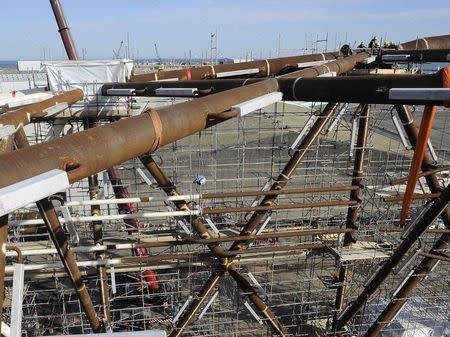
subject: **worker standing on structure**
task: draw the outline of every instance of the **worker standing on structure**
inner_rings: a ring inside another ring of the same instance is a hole
[[[370,42],[369,41],[368,47],[371,48],[380,48],[380,44],[378,39],[377,36],[374,36]]]

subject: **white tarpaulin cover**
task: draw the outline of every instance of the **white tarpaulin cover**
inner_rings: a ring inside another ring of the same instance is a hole
[[[76,61],[60,61],[42,62],[47,74],[50,90],[55,93],[70,90],[78,87],[84,91],[85,95],[89,96],[97,94],[101,88],[102,84],[113,82],[125,82],[126,78],[130,76],[133,64],[131,60],[122,60]]]

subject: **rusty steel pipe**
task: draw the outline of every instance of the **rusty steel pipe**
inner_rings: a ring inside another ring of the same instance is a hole
[[[142,156],[141,161],[167,195],[169,196],[178,195],[178,192],[175,186],[156,163],[151,156]],[[190,323],[196,312],[199,308],[198,304],[203,301],[205,297],[209,295],[213,288],[206,284],[203,291],[203,296],[194,300],[194,301],[183,315],[180,322],[172,332],[171,336],[175,336],[181,333],[186,325]],[[281,324],[271,310],[254,291],[249,297],[252,302],[256,304],[258,309],[262,307],[264,308],[263,314],[271,318],[269,321],[271,326],[274,331],[285,331]],[[217,257],[221,266],[220,269],[227,270],[235,267],[234,264],[227,264],[226,251],[215,241],[207,243],[207,244],[212,253]],[[201,219],[197,216],[185,217],[186,221],[191,223],[193,228],[200,236],[204,240],[211,240],[212,237]],[[190,209],[185,199],[173,202],[179,210],[188,210]],[[246,287],[250,285],[246,284],[242,284],[237,278],[236,282],[242,287]],[[239,271],[235,270],[235,273],[243,278]]]
[[[305,137],[296,149],[294,153],[277,178],[269,190],[279,190],[284,188],[297,167],[298,167],[306,155],[311,145],[315,142],[338,105],[337,103],[329,103],[318,117],[317,121],[313,125]],[[270,208],[277,197],[277,195],[266,195],[259,204],[259,206],[264,208],[255,212],[241,231],[240,235],[250,235],[264,219],[265,215]],[[243,247],[241,243],[234,243],[230,249],[231,250],[241,250]]]
[[[9,251],[14,251],[17,255],[17,262],[21,264],[23,264],[24,260],[22,252],[20,249],[20,248],[15,245],[6,245],[6,250]]]
[[[412,197],[413,200],[420,200],[425,199],[436,198],[440,196],[440,193],[425,193],[423,194],[414,194]],[[383,201],[386,202],[402,202],[403,200],[404,196],[402,193],[401,195],[388,197],[383,197]]]
[[[357,241],[356,238],[355,233],[358,229],[357,223],[358,211],[361,206],[363,199],[363,186],[362,182],[364,173],[364,162],[368,138],[370,111],[370,106],[366,104],[358,106],[357,110],[360,111],[359,122],[353,172],[352,177],[352,186],[357,187],[357,189],[351,191],[350,196],[350,200],[357,203],[353,206],[349,206],[346,221],[346,228],[354,231],[344,233],[344,246],[349,246]],[[347,287],[348,269],[348,265],[346,264],[340,266],[339,275],[339,285],[336,291],[336,295],[333,318],[333,331],[336,326],[338,314],[341,312],[344,304],[344,297]]]
[[[279,90],[276,79],[269,79],[262,82],[216,94],[193,101],[162,108],[157,111],[152,110],[140,115],[121,120],[107,125],[101,126],[36,145],[10,153],[0,155],[0,188],[56,168],[66,170],[71,183],[154,150],[159,147],[168,144],[204,129],[207,123],[208,114],[229,110],[232,105]]]
[[[449,170],[450,170],[450,165],[446,165],[438,168],[428,170],[424,172],[421,172],[418,177],[424,177],[444,171]],[[408,178],[409,177],[405,177],[401,178],[395,179],[389,182],[391,186],[403,184],[403,183],[407,182]]]
[[[326,192],[340,192],[351,191],[359,188],[355,186],[350,186],[340,185],[342,186],[320,187],[289,189],[274,190],[262,191],[261,190],[255,191],[229,192],[219,193],[210,193],[208,192],[201,194],[201,199],[214,199],[234,197],[245,197],[267,195],[273,195],[286,194],[284,195],[297,194],[319,193]]]
[[[399,44],[398,49],[401,50],[418,50],[422,49],[426,50],[431,49],[450,49],[450,35],[442,35],[440,36],[436,36],[419,38]]]
[[[358,213],[358,208],[361,204],[363,200],[362,191],[363,186],[362,183],[364,171],[364,161],[367,150],[368,133],[369,129],[370,106],[366,104],[361,107],[361,113],[359,117],[359,123],[356,148],[355,153],[354,165],[352,181],[352,186],[356,186],[358,189],[351,191],[350,196],[350,200],[357,202],[358,207],[352,206],[348,208],[346,223],[346,228],[357,230],[359,228],[356,226]],[[357,241],[353,233],[355,232],[345,233],[344,244],[347,246]]]
[[[157,96],[155,90],[159,88],[193,88],[197,89],[197,97],[205,96],[219,92],[262,81],[262,78],[242,78],[238,79],[225,79],[203,80],[195,80],[189,81],[185,80],[175,81],[161,81],[121,83],[110,83],[102,85],[102,95],[107,95],[108,89],[135,89],[135,96]],[[368,53],[363,52],[354,55],[328,62],[324,65],[316,66],[300,70],[277,77],[279,83],[291,83],[292,78],[303,77],[315,77],[330,72],[335,72],[339,74],[352,70],[357,63],[369,57]],[[291,91],[286,87],[285,97],[292,96]]]
[[[230,207],[216,208],[204,208],[201,210],[201,214],[204,215],[229,213],[252,212],[265,212],[273,210],[299,209],[310,208],[328,207],[343,206],[356,206],[359,202],[352,200],[331,200],[323,202],[299,203],[294,203],[283,205],[273,205],[275,204],[256,206]]]
[[[49,0],[58,26],[58,30],[61,36],[64,46],[66,52],[69,60],[78,60],[78,53],[69,28],[61,5],[59,0]]]
[[[174,196],[179,194],[175,186],[171,180],[170,180],[156,163],[151,156],[141,156],[140,159],[143,164],[156,181],[159,187],[169,196]],[[196,215],[192,216],[185,216],[184,220],[191,224],[195,231],[200,235],[201,239],[211,239],[213,238],[200,217]],[[224,251],[220,245],[216,241],[211,243],[207,244],[209,249],[218,256],[219,254],[223,255]],[[190,210],[189,206],[185,200],[178,200],[174,202],[175,206],[180,210]],[[224,261],[218,260],[222,263]]]
[[[111,322],[110,301],[108,287],[108,280],[107,271],[105,266],[97,266],[97,276],[99,280],[99,285],[98,285],[100,297],[100,302],[103,309],[103,316],[109,323]],[[92,221],[92,228],[94,245],[103,245],[103,225],[102,221]],[[99,191],[98,174],[91,175],[93,176],[88,176],[89,196],[90,200],[97,200]],[[100,205],[91,205],[91,216],[97,216],[101,215],[101,210]],[[85,130],[91,127],[96,123],[94,121],[87,119],[83,122]],[[107,254],[98,252],[95,255],[97,259],[105,259]]]
[[[264,316],[264,318],[268,320],[273,328],[276,334],[282,336],[287,336],[290,334],[285,327],[281,323],[278,319],[272,312],[268,306],[257,294],[253,287],[247,279],[239,272],[234,264],[227,269],[228,272],[239,285],[250,300],[255,306]]]
[[[132,249],[139,248],[164,247],[187,245],[196,245],[240,241],[257,240],[275,238],[292,238],[308,236],[319,237],[323,235],[340,234],[350,231],[350,229],[342,228],[330,228],[326,229],[305,229],[293,231],[277,231],[255,235],[243,236],[227,236],[213,237],[205,239],[198,238],[178,239],[159,241],[154,241],[146,242],[144,237],[141,242],[131,243],[130,245]],[[111,243],[100,245],[101,249],[95,251],[98,252],[112,252],[116,250],[123,250],[124,248],[119,245]],[[431,233],[441,233],[442,229],[438,231],[428,231]],[[73,249],[74,253],[80,252],[76,248]],[[51,250],[47,254],[54,254]],[[27,250],[25,250],[25,255],[27,255]]]
[[[429,258],[446,262],[450,262],[450,257],[447,256],[443,254],[431,253],[422,252],[418,254],[421,256],[423,256]],[[444,249],[446,249],[445,247]],[[448,240],[447,241],[448,243]]]
[[[83,91],[80,89],[75,89],[55,96],[40,102],[34,103],[28,106],[0,115],[0,125],[13,125],[17,128],[25,125],[30,123],[32,119],[43,117],[45,117],[47,113],[42,111],[53,106],[59,103],[67,103],[69,106],[83,99],[84,95]]]
[[[108,96],[108,89],[131,89],[135,90],[134,96],[141,96],[145,97],[150,96],[157,96],[156,89],[163,88],[193,88],[198,90],[195,96],[198,97],[206,96],[231,89],[254,83],[261,82],[267,78],[240,78],[238,79],[218,79],[196,80],[186,81],[188,80],[176,81],[161,81],[139,82],[115,83],[107,83],[102,85],[101,92],[103,96]]]
[[[138,264],[142,266],[148,266],[155,262],[173,260],[188,260],[192,261],[196,259],[201,260],[207,260],[213,257],[217,257],[215,253],[211,252],[197,251],[184,252],[186,253],[156,255],[123,257],[119,258],[121,264]],[[321,250],[326,248],[326,245],[321,243],[302,243],[304,244],[290,245],[284,245],[265,247],[259,247],[243,250],[238,252],[226,251],[225,250],[222,257],[235,256],[235,255],[242,256],[254,254],[268,253],[289,252],[311,250]],[[226,268],[227,270],[236,265],[234,263]],[[221,266],[217,269],[226,269]]]
[[[283,189],[287,183],[288,179],[295,169],[300,163],[309,147],[316,139],[330,117],[337,107],[337,103],[328,104],[308,133],[278,178],[276,183],[272,186],[271,190]],[[171,334],[170,337],[180,336],[185,327],[190,323],[196,313],[199,309],[205,298],[214,289],[207,282],[202,289],[202,294],[205,296],[200,297],[190,305],[188,309],[183,316],[181,322]],[[235,241],[227,253],[229,257],[219,265],[213,275],[220,273],[233,267],[233,260],[236,255],[236,251],[243,252],[245,247],[239,242]],[[260,222],[261,223],[267,211],[259,211],[254,213],[249,222],[245,225],[240,234],[242,236],[251,235]],[[265,206],[270,206],[272,201],[276,199],[277,195],[266,195],[260,205]],[[269,321],[274,330],[279,332],[280,326],[277,320],[273,320],[274,314],[264,313],[273,317]],[[174,187],[172,183],[166,179],[168,185],[169,191],[174,191]],[[158,175],[163,174],[161,170],[156,170],[154,174]],[[204,237],[210,236],[209,232],[205,228]],[[220,246],[216,246],[217,251],[223,250]]]
[[[392,254],[380,267],[367,283],[362,291],[358,296],[342,313],[338,318],[336,326],[336,331],[340,331],[362,308],[365,304],[389,275],[392,270],[404,257],[419,238],[426,230],[441,214],[447,207],[447,206],[450,201],[450,184],[444,190],[439,198],[434,200],[433,204],[431,206],[419,220],[417,223],[413,224],[407,236],[397,247]]]
[[[61,226],[58,216],[52,203],[49,199],[43,199],[35,203],[46,226],[53,243],[64,266],[68,276],[75,290],[92,328],[94,332],[100,332],[105,330],[105,328],[97,315],[91,299],[87,289],[83,282],[81,274],[77,264],[75,255],[70,250],[66,235]],[[22,127],[16,134],[14,138],[18,149],[26,149],[30,148],[28,140]]]
[[[191,303],[186,310],[184,315],[180,319],[179,321],[170,334],[169,337],[180,337],[185,329],[190,323],[194,318],[195,314],[201,307],[205,301],[211,293],[215,288],[217,284],[223,276],[225,272],[224,269],[213,272],[198,294]]]
[[[359,63],[366,59],[370,56],[367,52],[362,52],[354,55],[343,58],[329,62],[323,65],[313,67],[297,71],[283,75],[278,78],[283,79],[290,79],[302,77],[309,77],[313,78],[326,73],[333,72],[337,74],[341,74],[347,72],[351,70]],[[332,100],[326,100],[329,101],[334,101]]]
[[[383,226],[379,228],[380,233],[381,232],[385,232],[387,233],[396,232],[398,233],[403,231],[404,229],[397,227],[391,227]],[[434,234],[437,233],[444,234],[448,234],[450,233],[450,229],[434,228],[429,228],[431,229],[426,229],[428,230],[424,233]]]
[[[189,68],[156,72],[136,75],[131,76],[129,82],[140,82],[162,80],[172,79],[183,80],[201,80],[205,79],[216,78],[218,73],[258,68],[258,73],[251,74],[250,77],[263,77],[275,75],[288,68],[297,68],[298,63],[314,61],[333,60],[339,56],[339,52],[332,52],[328,53],[324,53],[286,57],[253,61],[230,64],[212,65]]]
[[[94,332],[100,332],[104,331],[104,327],[95,310],[87,289],[83,281],[75,256],[70,250],[66,236],[62,228],[52,202],[47,199],[42,199],[36,203],[43,219],[60,258],[77,294],[81,304],[85,312],[87,318]]]

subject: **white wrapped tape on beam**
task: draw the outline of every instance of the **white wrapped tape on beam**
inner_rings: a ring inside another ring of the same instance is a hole
[[[362,64],[368,64],[372,63],[376,60],[376,56],[371,56],[365,59],[360,62]]]
[[[68,176],[66,172],[58,169],[55,169],[38,175],[0,189],[0,217],[18,209],[30,203],[35,202],[58,192],[65,190],[70,186]]]
[[[390,55],[392,54],[385,54],[387,55],[382,55],[382,60],[387,61],[407,61],[410,57],[410,55],[408,54],[397,54]]]
[[[107,95],[116,96],[130,96],[134,95],[135,91],[135,89],[108,89],[107,91]]]
[[[307,62],[297,63],[297,67],[300,68],[310,67],[322,65],[326,63],[330,62],[330,60],[321,60],[319,61],[313,61]]]
[[[249,69],[245,69],[232,71],[220,72],[216,73],[216,78],[230,77],[235,76],[245,75],[256,74],[260,72],[259,68],[251,68]]]
[[[318,76],[319,77],[336,77],[337,75],[337,73],[335,72],[326,72],[328,73],[324,73]]]
[[[56,104],[54,106],[44,109],[43,112],[45,112],[47,117],[63,112],[64,110],[68,108],[68,103],[64,102]]]
[[[179,81],[179,78],[177,77],[173,77],[175,78],[169,78],[165,79],[155,80],[152,82],[164,82],[175,81]]]
[[[155,90],[155,94],[158,96],[180,96],[191,97],[195,96],[198,90],[197,88],[158,88],[156,89]]]
[[[241,103],[231,107],[238,112],[240,116],[244,116],[252,112],[265,107],[271,104],[278,102],[282,100],[282,92],[273,92]]]
[[[394,100],[400,100],[423,101],[450,101],[450,88],[391,88],[389,91],[389,99]]]

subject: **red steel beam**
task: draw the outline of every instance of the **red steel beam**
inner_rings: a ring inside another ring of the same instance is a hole
[[[79,58],[78,53],[69,28],[61,5],[59,0],[49,0],[58,26],[58,30],[61,36],[64,46],[66,52],[69,60],[78,60]]]

